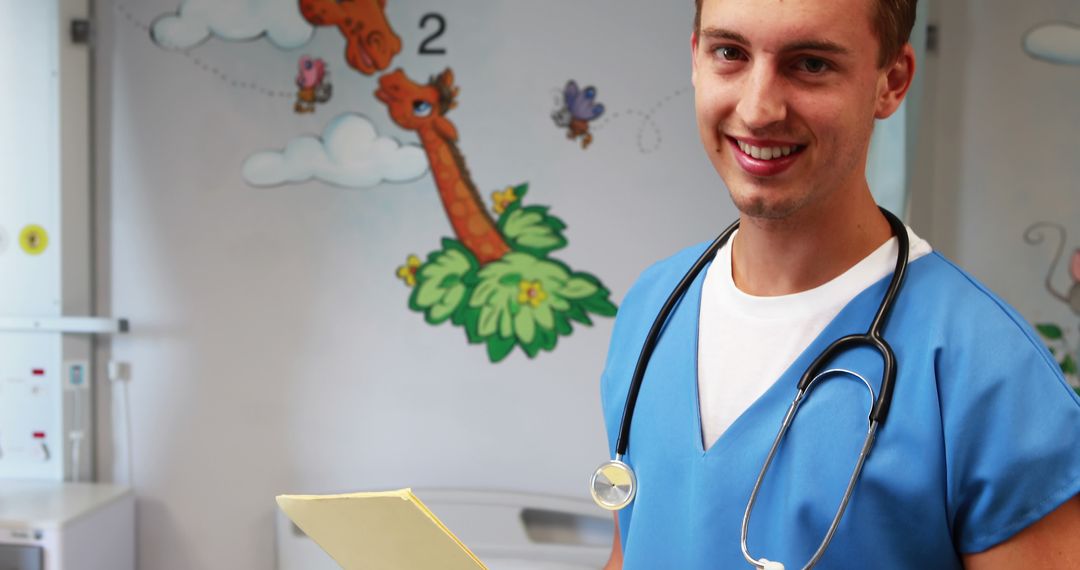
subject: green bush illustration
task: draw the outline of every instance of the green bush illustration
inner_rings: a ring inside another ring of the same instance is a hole
[[[542,206],[522,206],[521,200],[527,192],[527,183],[496,193],[496,210],[499,214],[498,227],[512,250],[500,259],[481,266],[474,255],[456,239],[443,238],[442,249],[430,253],[424,263],[413,257],[397,274],[414,287],[408,303],[411,310],[423,313],[427,322],[434,325],[448,321],[463,328],[470,344],[485,343],[490,361],[499,363],[518,345],[530,359],[543,350],[554,350],[558,337],[572,334],[572,322],[591,326],[590,314],[611,317],[618,310],[610,300],[610,291],[593,275],[574,271],[560,261],[546,256],[568,244],[563,232],[565,224]]]

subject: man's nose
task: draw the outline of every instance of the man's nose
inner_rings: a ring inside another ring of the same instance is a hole
[[[775,71],[766,66],[758,65],[747,75],[742,94],[735,111],[748,129],[761,129],[785,120],[787,107],[782,79]]]

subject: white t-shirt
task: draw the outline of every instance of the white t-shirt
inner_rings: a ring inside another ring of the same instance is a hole
[[[894,270],[898,246],[898,239],[894,237],[839,276],[816,288],[789,295],[761,297],[746,294],[735,286],[732,275],[730,239],[717,254],[704,279],[700,310],[698,358],[698,384],[703,444],[707,450],[739,416],[768,389],[836,316],[845,305],[859,293]],[[932,247],[909,229],[909,262],[929,253]]]

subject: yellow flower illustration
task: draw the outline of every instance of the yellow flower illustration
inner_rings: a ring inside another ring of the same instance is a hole
[[[508,186],[504,191],[495,191],[492,193],[492,197],[494,204],[493,209],[496,214],[502,214],[506,209],[510,205],[517,201],[519,198],[516,194],[513,186]]]
[[[408,287],[412,287],[416,285],[416,274],[421,264],[421,260],[415,255],[409,255],[406,260],[406,264],[397,268],[396,275],[403,280],[404,280]]]
[[[521,304],[528,304],[535,308],[548,297],[542,287],[540,281],[534,281],[522,280],[519,284],[519,289],[518,302]]]

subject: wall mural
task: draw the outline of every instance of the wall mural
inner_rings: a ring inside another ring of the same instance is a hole
[[[1070,309],[1074,316],[1080,319],[1080,247],[1074,250],[1069,261],[1068,272],[1072,285],[1062,289],[1054,285],[1059,263],[1063,260],[1067,238],[1065,226],[1050,222],[1039,222],[1030,226],[1024,233],[1024,239],[1028,244],[1037,245],[1045,241],[1047,231],[1052,234],[1056,242],[1056,251],[1045,278],[1045,288],[1047,293]],[[1053,22],[1037,26],[1025,34],[1022,43],[1024,51],[1034,59],[1061,65],[1080,66],[1080,26],[1067,22]],[[1043,322],[1034,324],[1072,387],[1080,394],[1080,335],[1080,327],[1052,322]]]
[[[296,81],[298,87],[297,100],[294,106],[295,113],[313,113],[317,104],[328,103],[332,95],[332,84],[329,79],[329,73],[326,68],[326,62],[320,58],[312,58],[307,55],[303,55],[298,62],[299,70]]]
[[[451,68],[424,83],[414,81],[401,69],[379,76],[373,99],[381,102],[395,125],[419,138],[419,145],[380,134],[367,116],[357,112],[346,112],[331,119],[319,136],[300,134],[280,148],[253,152],[240,167],[243,178],[250,186],[261,187],[317,181],[334,186],[361,188],[416,181],[430,171],[454,236],[441,239],[441,247],[423,258],[411,253],[395,273],[411,290],[406,305],[433,326],[448,322],[462,328],[468,344],[484,344],[490,362],[500,362],[517,347],[530,358],[555,348],[559,337],[572,335],[572,323],[591,325],[593,316],[612,317],[617,309],[606,286],[593,274],[574,270],[550,254],[567,246],[566,224],[546,206],[524,202],[530,187],[524,182],[491,192],[490,212],[458,146],[459,129],[447,116],[456,105],[459,91]],[[311,114],[334,95],[328,72],[337,56],[307,54],[299,57],[295,91],[287,92],[230,77],[193,53],[193,49],[212,37],[227,41],[267,40],[278,49],[295,50],[307,44],[318,28],[333,28],[345,38],[344,62],[348,71],[375,77],[388,68],[404,44],[386,15],[386,0],[264,0],[258,1],[182,0],[175,13],[164,14],[145,27],[156,46],[179,53],[226,84],[276,97],[292,96],[294,113]],[[571,79],[562,91],[562,107],[551,116],[569,139],[586,148],[594,141],[589,124],[603,114],[604,105],[596,101],[596,87],[581,88]],[[419,23],[425,35],[419,46],[419,54],[446,54],[436,41],[446,28],[444,16],[430,12]],[[681,89],[647,112],[628,111],[655,129],[654,144],[646,149],[639,130],[638,147],[644,153],[659,147],[660,133],[651,116],[661,104],[685,91]],[[120,14],[139,25],[128,9],[119,5]]]
[[[443,238],[442,249],[429,254],[425,264],[412,254],[398,272],[414,289],[408,304],[413,310],[423,313],[428,323],[438,324],[448,320],[464,329],[469,343],[486,343],[489,358],[497,363],[518,345],[531,358],[541,350],[554,350],[558,337],[572,333],[571,320],[591,325],[588,313],[612,317],[617,310],[609,298],[609,291],[591,274],[571,271],[565,264],[547,257],[550,252],[566,246],[563,221],[549,214],[547,207],[521,205],[527,191],[527,183],[492,194],[499,218],[496,222],[488,213],[457,146],[458,130],[445,114],[455,107],[458,91],[450,68],[424,85],[413,82],[400,70],[380,78],[376,98],[387,106],[391,118],[400,128],[417,132],[427,154],[441,200],[457,239]]]
[[[336,26],[346,40],[345,60],[351,68],[365,75],[371,75],[388,67],[393,59],[401,50],[401,41],[391,28],[385,14],[386,0],[356,0],[349,2],[339,2],[335,0],[299,0],[299,8],[305,20],[314,26]]]
[[[587,86],[584,90],[580,89],[574,80],[569,80],[562,93],[561,106],[551,115],[557,127],[567,129],[567,139],[574,140],[581,136],[581,148],[586,149],[591,143],[593,138],[589,131],[589,123],[601,116],[604,110],[603,104],[595,102],[596,90],[594,86]]]
[[[657,101],[647,109],[630,108],[607,113],[603,104],[596,103],[597,91],[594,86],[587,86],[584,90],[580,89],[576,81],[570,79],[565,86],[554,90],[554,109],[550,116],[558,129],[566,129],[566,137],[572,141],[582,137],[582,149],[587,148],[593,139],[593,135],[610,123],[627,118],[637,118],[638,122],[636,145],[640,154],[649,154],[659,149],[663,140],[661,128],[654,119],[654,115],[669,102],[676,98],[689,93],[690,87],[679,88]]]
[[[241,168],[243,179],[250,184],[262,187],[301,183],[313,180],[340,187],[361,189],[374,187],[386,183],[403,183],[417,180],[428,172],[428,164],[422,149],[418,145],[401,143],[391,137],[381,136],[368,118],[357,113],[344,113],[332,119],[325,128],[321,136],[304,135],[289,141],[284,149],[256,152],[246,159]]]
[[[302,17],[295,0],[257,0],[245,2],[234,0],[182,0],[175,13],[163,14],[153,21],[148,28],[152,41],[160,47],[169,50],[186,50],[196,47],[213,37],[226,41],[250,41],[264,38],[277,48],[287,50],[301,47],[310,41],[315,28]],[[134,19],[126,4],[117,4],[117,9],[130,21],[144,27]]]
[[[1072,282],[1070,287],[1062,289],[1054,285],[1054,278],[1064,254],[1067,237],[1064,226],[1049,222],[1039,222],[1029,227],[1023,235],[1027,244],[1036,245],[1043,243],[1046,238],[1046,231],[1052,232],[1057,242],[1055,254],[1045,278],[1045,289],[1053,297],[1071,309],[1074,316],[1080,319],[1080,248],[1075,249],[1070,257],[1068,272]],[[1078,327],[1063,326],[1059,323],[1043,322],[1035,325],[1058,363],[1063,373],[1076,391],[1080,394],[1080,369],[1077,364],[1080,360],[1080,339],[1077,335]]]
[[[1023,47],[1026,53],[1036,59],[1062,65],[1080,66],[1080,25],[1067,22],[1055,22],[1038,26],[1027,33],[1023,40]]]

